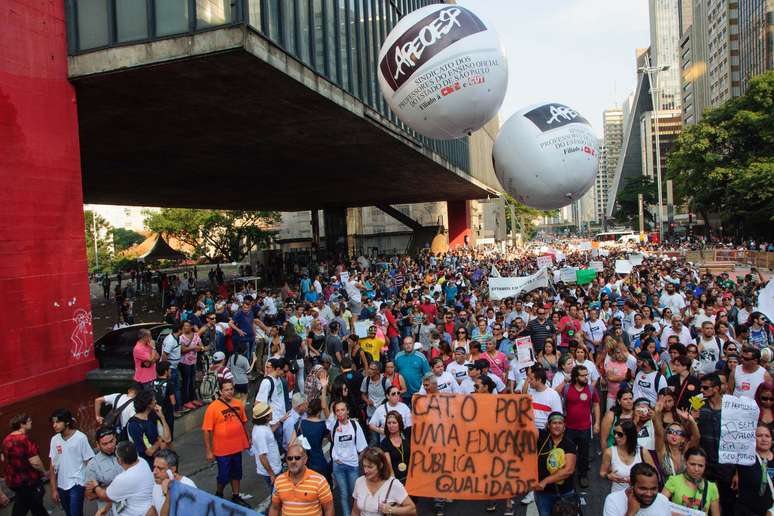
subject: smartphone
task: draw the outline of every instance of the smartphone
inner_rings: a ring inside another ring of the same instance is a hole
[[[166,470],[166,475],[169,480],[174,480],[175,478],[174,473],[169,469]]]

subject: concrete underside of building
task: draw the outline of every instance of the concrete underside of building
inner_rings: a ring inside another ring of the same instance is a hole
[[[328,82],[245,25],[135,45],[110,48],[70,57],[70,77],[77,91],[84,193],[86,203],[150,205],[201,208],[303,210],[313,205],[321,208],[474,199],[496,194],[499,185],[493,177],[477,179],[453,165],[340,88]]]

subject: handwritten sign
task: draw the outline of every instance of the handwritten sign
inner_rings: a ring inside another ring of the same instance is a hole
[[[576,271],[579,270],[575,267],[565,267],[560,270],[560,281],[567,283],[576,283]]]
[[[722,401],[720,438],[718,454],[720,464],[727,464],[751,465],[755,463],[756,454],[755,443],[755,431],[759,415],[759,408],[752,398],[724,395]]]
[[[633,268],[632,263],[627,260],[616,260],[615,265],[615,272],[619,274],[630,274]]]
[[[593,282],[596,278],[597,271],[593,269],[579,269],[576,273],[577,285],[584,285]]]
[[[548,274],[546,269],[542,269],[533,275],[522,277],[500,277],[494,278],[490,277],[488,280],[489,294],[490,299],[495,300],[499,300],[511,297],[516,297],[522,292],[529,292],[538,288],[548,288]]]
[[[198,514],[203,515],[210,514],[214,515],[227,514],[230,516],[262,516],[263,514],[228,501],[199,489],[188,486],[179,482],[172,482],[170,486],[170,516],[188,516]]]
[[[669,508],[670,516],[706,516],[706,513],[700,510],[693,509],[676,504],[672,502],[669,502]]]
[[[516,339],[516,349],[520,368],[529,367],[535,364],[535,354],[531,339],[529,336]]]
[[[340,280],[342,284],[342,285],[348,282],[349,278],[349,272],[347,271],[343,271],[339,273]]]
[[[604,263],[601,261],[590,261],[589,264],[589,269],[592,269],[598,272],[602,272],[604,269]]]
[[[633,266],[637,266],[641,265],[644,259],[644,255],[637,253],[631,253],[629,256],[629,261]]]
[[[553,263],[553,257],[550,255],[543,255],[545,256],[541,256],[537,257],[537,265],[538,269],[540,269],[548,267],[552,265]]]
[[[486,394],[458,395],[415,395],[412,404],[413,425],[411,439],[411,455],[406,489],[413,496],[436,497],[464,500],[482,500],[507,499],[519,493],[531,490],[537,481],[537,431],[534,424],[531,398],[527,395],[515,394],[490,395]]]

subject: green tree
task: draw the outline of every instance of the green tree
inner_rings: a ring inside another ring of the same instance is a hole
[[[123,228],[113,228],[112,233],[114,249],[116,253],[127,249],[144,241],[145,237],[135,231]]]
[[[651,178],[647,176],[640,176],[632,178],[626,178],[624,185],[619,191],[616,198],[616,206],[612,216],[618,223],[639,225],[639,194],[643,194],[644,213],[646,230],[652,228],[655,221],[654,215],[646,209],[650,206],[657,206],[657,186],[655,181]]]
[[[700,122],[685,129],[679,137],[676,146],[667,158],[667,174],[674,180],[678,194],[687,197],[692,210],[700,213],[706,222],[711,214],[717,214],[724,225],[739,235],[770,235],[774,232],[770,223],[774,218],[774,71],[753,78],[745,95],[729,100],[718,108],[707,111]]]
[[[90,210],[84,210],[85,234],[86,246],[89,271],[93,272],[106,271],[112,268],[111,264],[113,255],[112,238],[112,226],[101,216]],[[95,247],[95,234],[96,236],[96,250]]]
[[[268,245],[275,232],[265,228],[281,220],[279,213],[270,211],[224,210],[201,210],[177,208],[163,208],[158,211],[146,210],[144,222],[149,229],[165,236],[172,236],[194,248],[194,255],[213,261],[220,259],[227,261],[240,261],[254,248],[262,248]]]
[[[545,211],[529,207],[517,201],[507,193],[504,192],[505,207],[506,231],[510,233],[513,229],[527,240],[533,238],[537,230],[534,219],[545,216],[551,216],[555,214],[557,210]],[[513,207],[513,215],[510,208]]]

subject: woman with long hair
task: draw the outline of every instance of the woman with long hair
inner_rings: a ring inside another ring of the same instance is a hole
[[[385,368],[384,373],[385,377],[390,381],[390,384],[400,390],[401,396],[403,396],[407,391],[407,385],[402,375],[396,371],[394,361],[388,360],[385,364]]]
[[[327,459],[323,448],[325,441],[330,440],[330,434],[327,429],[326,421],[323,418],[322,408],[327,404],[327,395],[323,394],[321,398],[315,399],[309,402],[306,416],[299,420],[296,424],[291,438],[291,442],[295,441],[298,437],[303,436],[309,445],[307,466],[311,469],[325,476],[330,482],[331,476],[331,466]]]
[[[461,347],[465,349],[466,354],[469,353],[470,347],[469,349],[470,340],[467,329],[461,326],[456,329],[454,339],[452,343],[452,349],[457,349],[455,348]]]
[[[755,431],[756,451],[755,463],[748,465],[736,465],[736,471],[731,482],[731,488],[738,491],[738,495],[734,509],[734,516],[753,516],[766,515],[774,504],[774,494],[771,476],[774,471],[774,452],[772,452],[772,431],[770,426],[759,423]]]
[[[354,489],[352,495],[354,500],[351,515],[358,516],[410,515],[416,513],[416,506],[400,481],[391,475],[388,458],[385,452],[379,448],[371,447],[364,450],[360,458],[360,467],[363,473],[355,482]]]
[[[547,337],[544,343],[544,348],[537,356],[537,362],[546,370],[547,382],[551,382],[559,367],[559,358],[553,338]]]
[[[270,327],[269,338],[269,344],[270,355],[267,360],[274,358],[285,358],[285,347],[283,342],[282,327],[277,325],[274,326]]]
[[[384,439],[380,441],[379,447],[385,451],[388,455],[393,475],[402,482],[405,482],[407,478],[411,443],[407,430],[404,425],[404,420],[400,413],[394,410],[389,410],[385,418],[384,429]]]
[[[665,423],[663,415],[665,411],[665,397],[660,397],[655,406],[653,421],[655,448],[657,467],[663,478],[682,473],[685,469],[686,465],[683,459],[683,454],[686,449],[698,445],[700,436],[698,425],[689,411],[677,410],[679,418],[673,422]]]
[[[181,377],[181,402],[184,408],[191,409],[202,406],[203,402],[197,398],[195,383],[197,360],[198,353],[203,351],[204,349],[201,339],[198,333],[194,331],[190,321],[184,321],[182,324],[182,332],[179,338],[179,342],[181,347],[181,359],[178,366]]]
[[[699,447],[691,447],[684,454],[685,468],[683,474],[676,474],[669,477],[662,491],[663,495],[674,503],[682,506],[702,511],[712,516],[720,516],[719,492],[716,484],[705,479],[705,475],[707,463],[706,453]]]
[[[627,362],[628,354],[624,345],[620,345],[612,336],[606,336],[604,340],[605,345],[606,355],[603,362],[603,366],[607,388],[606,407],[613,407],[617,399],[617,394],[622,384],[628,380],[631,374],[628,367]]]
[[[333,464],[332,473],[334,481],[338,488],[337,491],[341,513],[345,515],[350,514],[352,497],[358,477],[358,456],[367,446],[367,442],[361,426],[356,418],[351,418],[347,403],[342,400],[333,402],[332,406],[334,418],[326,423],[331,436],[331,456]]]
[[[758,386],[755,396],[755,400],[760,410],[759,419],[759,423],[762,424],[771,425],[774,420],[774,383],[764,382]]]
[[[634,401],[632,391],[628,389],[619,389],[616,395],[616,402],[612,408],[606,412],[601,422],[600,437],[601,446],[603,450],[615,444],[614,438],[613,429],[621,421],[634,419]]]
[[[555,389],[557,392],[562,393],[565,384],[569,384],[572,370],[576,364],[574,359],[570,353],[563,353],[559,359],[559,368],[551,383],[551,388]]]
[[[629,487],[629,472],[634,465],[643,461],[637,442],[637,430],[632,420],[624,420],[619,422],[613,427],[614,445],[604,450],[600,471],[600,476],[612,481],[611,492],[621,491]]]
[[[312,365],[316,365],[320,363],[322,354],[325,350],[326,338],[327,338],[319,317],[312,320],[310,329],[306,337],[306,347],[308,351],[308,357]]]
[[[359,337],[355,334],[350,334],[347,339],[353,369],[357,371],[363,371],[368,367],[369,361],[366,352],[360,347]]]
[[[296,381],[296,385],[301,386],[304,381],[304,358],[307,352],[304,342],[296,332],[294,325],[289,323],[285,325],[283,342],[285,347],[285,357],[290,367],[290,371],[294,373]]]

